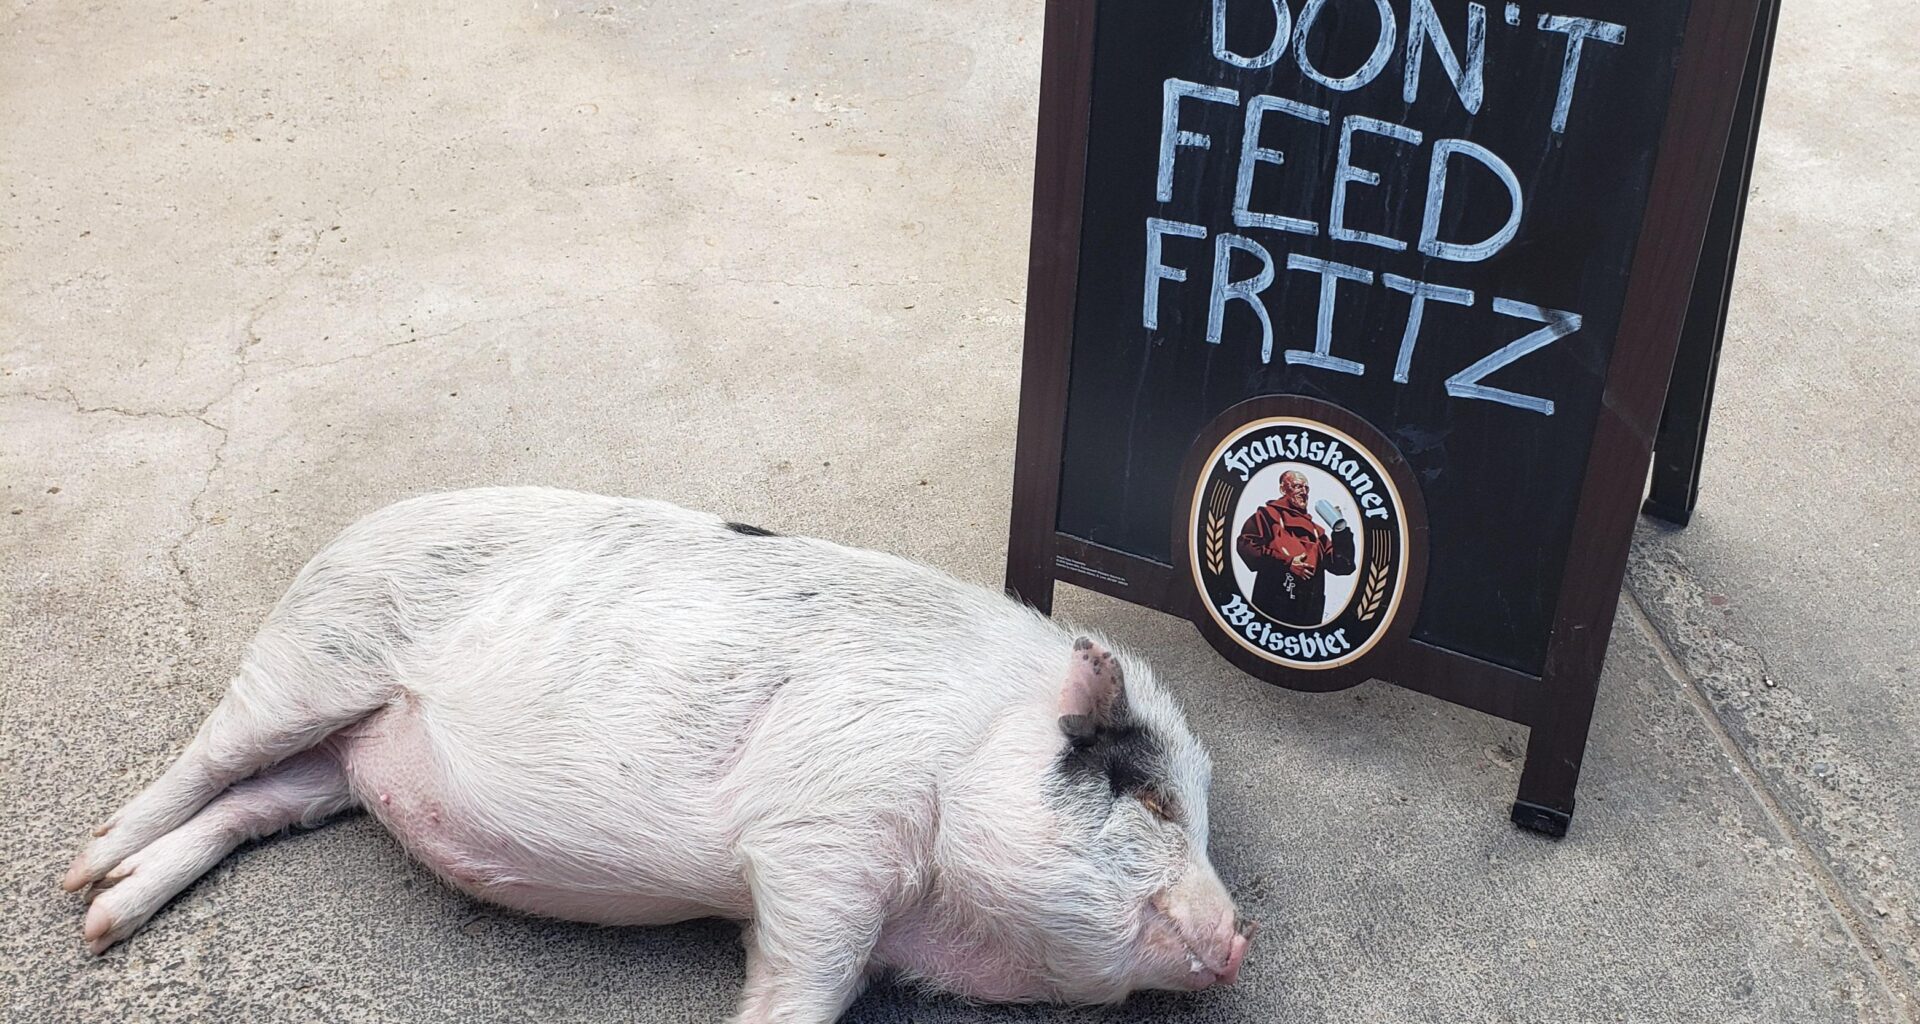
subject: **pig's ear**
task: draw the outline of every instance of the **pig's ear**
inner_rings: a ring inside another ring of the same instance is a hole
[[[1084,636],[1075,641],[1066,677],[1059,699],[1059,725],[1063,733],[1077,744],[1090,743],[1100,730],[1118,725],[1126,714],[1126,695],[1119,661],[1108,651]]]

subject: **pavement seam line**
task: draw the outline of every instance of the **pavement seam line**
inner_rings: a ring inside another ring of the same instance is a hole
[[[1649,637],[1660,663],[1683,691],[1768,819],[1790,845],[1840,919],[1843,929],[1871,966],[1874,975],[1891,1000],[1893,1012],[1910,1024],[1920,1024],[1914,1013],[1920,999],[1888,961],[1888,957],[1868,929],[1864,919],[1840,883],[1799,829],[1777,796],[1768,789],[1758,768],[1741,748],[1692,675],[1687,670],[1634,593],[1628,589],[1625,603],[1636,625]]]

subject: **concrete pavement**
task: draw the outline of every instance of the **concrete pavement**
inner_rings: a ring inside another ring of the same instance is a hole
[[[530,919],[468,901],[434,881],[364,817],[243,849],[104,959],[84,954],[78,902],[53,886],[83,831],[159,772],[214,702],[254,626],[308,555],[352,518],[406,494],[486,483],[538,483],[667,498],[779,529],[897,551],[992,585],[1002,558],[1015,411],[1040,17],[1038,3],[338,3],[157,2],[143,5],[12,4],[0,25],[0,261],[0,695],[0,854],[0,973],[7,1021],[715,1021],[733,1002],[742,964],[731,926],[612,930]],[[1060,609],[1154,655],[1217,756],[1214,857],[1265,932],[1237,988],[1196,998],[1142,997],[1115,1011],[971,1008],[883,988],[858,1003],[850,1020],[1920,1022],[1920,767],[1916,450],[1920,361],[1906,329],[1920,277],[1916,217],[1920,10],[1891,0],[1839,0],[1785,11],[1699,516],[1685,532],[1643,527],[1611,649],[1573,835],[1553,845],[1506,825],[1523,732],[1418,695],[1373,685],[1330,697],[1287,694],[1233,673],[1185,623],[1069,589]]]

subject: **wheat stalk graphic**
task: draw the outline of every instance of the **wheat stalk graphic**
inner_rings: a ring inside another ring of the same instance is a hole
[[[1387,583],[1390,575],[1392,556],[1390,548],[1392,535],[1386,531],[1374,531],[1375,540],[1372,546],[1373,550],[1359,602],[1358,617],[1360,621],[1370,621],[1379,614],[1386,595]]]
[[[1204,533],[1204,549],[1207,567],[1214,575],[1222,574],[1226,566],[1226,507],[1230,499],[1230,488],[1223,483],[1216,482],[1212,492]]]

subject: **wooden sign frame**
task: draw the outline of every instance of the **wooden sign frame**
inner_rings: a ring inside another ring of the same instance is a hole
[[[1406,637],[1367,663],[1370,675],[1529,727],[1528,752],[1510,817],[1517,825],[1555,837],[1565,835],[1575,806],[1575,791],[1634,526],[1658,446],[1647,513],[1684,525],[1698,496],[1700,460],[1780,0],[1692,0],[1599,414],[1575,512],[1575,544],[1563,565],[1544,670],[1537,676]],[[1006,579],[1008,592],[1049,613],[1056,580],[1185,617],[1191,614],[1191,588],[1186,572],[1057,531],[1091,101],[1097,0],[1048,0],[1046,6],[1021,397]]]

